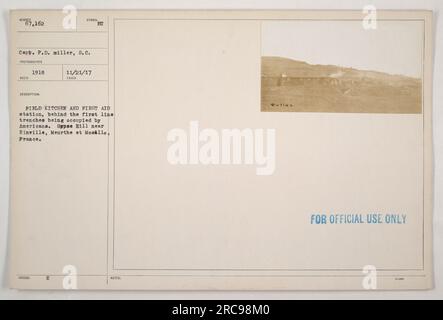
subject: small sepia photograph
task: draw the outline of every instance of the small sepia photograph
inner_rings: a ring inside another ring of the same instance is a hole
[[[375,28],[365,28],[361,21],[300,21],[267,21],[262,23],[261,86],[261,112],[301,112],[418,114],[422,113],[422,79],[424,59],[424,25],[422,21],[412,20],[379,20]]]

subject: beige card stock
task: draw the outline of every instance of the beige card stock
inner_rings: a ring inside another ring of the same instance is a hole
[[[383,11],[368,13],[347,11],[83,11],[66,10],[10,11],[11,211],[10,262],[10,287],[25,289],[316,290],[431,289],[432,285],[432,120],[432,12],[417,11]]]

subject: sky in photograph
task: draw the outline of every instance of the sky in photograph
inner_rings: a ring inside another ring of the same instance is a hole
[[[421,78],[422,73],[423,39],[424,29],[422,21],[378,21],[377,30],[364,30],[361,21],[268,21],[262,23],[262,56],[279,56],[307,62],[311,64],[329,64],[365,70],[379,71],[394,74],[399,74],[417,78]]]

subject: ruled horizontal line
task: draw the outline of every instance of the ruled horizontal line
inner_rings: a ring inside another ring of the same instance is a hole
[[[16,47],[16,49],[62,49],[66,50],[79,49],[108,49],[108,47],[46,47],[42,46],[40,47]]]
[[[101,33],[106,34],[109,32],[105,31],[46,31],[48,30],[42,31],[33,31],[35,30],[29,31],[21,30],[17,30],[18,33]]]
[[[52,66],[61,66],[66,65],[85,66],[83,65],[93,66],[97,65],[98,66],[108,66],[108,64],[103,64],[95,63],[97,64],[89,63],[75,63],[77,64],[71,63],[61,63],[55,64],[33,63],[18,63],[15,65],[20,66],[24,66],[28,65],[33,66],[43,66],[47,65]]]
[[[22,82],[106,82],[109,80],[22,80],[18,79],[17,81]]]

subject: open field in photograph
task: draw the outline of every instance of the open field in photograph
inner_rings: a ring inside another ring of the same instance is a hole
[[[271,57],[263,56],[261,62],[261,111],[270,112],[326,112],[349,113],[385,113],[408,114],[418,114],[422,112],[422,83],[420,79],[399,75],[392,75],[380,72],[360,70],[331,65],[313,65],[303,62],[281,57]]]

